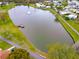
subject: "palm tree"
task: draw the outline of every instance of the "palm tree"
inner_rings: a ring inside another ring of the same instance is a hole
[[[76,23],[79,23],[79,13],[77,13]]]

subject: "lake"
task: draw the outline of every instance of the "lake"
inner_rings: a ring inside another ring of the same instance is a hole
[[[48,45],[49,46],[52,44],[59,43],[63,43],[64,44],[65,43],[71,45],[73,44],[73,39],[71,37],[63,27],[60,23],[61,22],[56,21],[56,20],[55,16],[48,11],[45,11],[43,10],[30,7],[29,8],[26,6],[16,6],[16,7],[9,10],[9,12],[8,12],[10,17],[16,26],[17,26],[21,25],[25,27],[23,28],[19,28],[26,36],[33,44],[35,46],[40,50],[43,51],[47,52]]]

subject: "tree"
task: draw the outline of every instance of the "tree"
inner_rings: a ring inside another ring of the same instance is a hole
[[[79,23],[79,13],[77,13],[76,23]]]
[[[69,46],[64,45],[60,44],[55,44],[53,47],[49,48],[48,54],[48,58],[46,59],[79,59],[79,56],[75,50],[75,49]]]
[[[64,7],[68,5],[68,0],[63,0],[62,4]]]
[[[0,12],[0,20],[5,23],[7,20],[6,21],[7,13],[5,12]]]
[[[59,14],[59,11],[63,10],[63,6],[56,6],[56,7],[58,11]]]
[[[50,5],[52,9],[54,5],[54,4],[52,2]]]
[[[16,47],[13,52],[9,55],[8,59],[30,59],[29,53],[25,50],[20,48],[17,49]]]

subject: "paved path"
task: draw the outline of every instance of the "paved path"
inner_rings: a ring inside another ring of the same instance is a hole
[[[19,44],[14,43],[9,40],[6,39],[1,36],[0,35],[0,40],[2,40],[12,45],[13,46],[18,47],[16,48],[21,48],[21,46],[17,45]],[[38,54],[36,53],[32,53],[34,52],[29,51],[30,55],[34,57],[36,59],[46,59],[44,58]],[[11,46],[11,48],[12,48],[12,47]]]

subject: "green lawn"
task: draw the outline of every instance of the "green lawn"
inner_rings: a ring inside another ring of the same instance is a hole
[[[68,23],[72,26],[79,32],[79,23],[76,23],[75,20],[67,20]]]
[[[11,47],[11,45],[4,41],[3,42],[0,38],[0,48],[4,50],[5,50]]]
[[[10,9],[14,7],[15,7],[16,4],[12,3],[8,4],[10,5],[5,5],[1,7],[0,5],[0,11],[6,11],[6,12]]]
[[[29,4],[29,6],[36,8],[35,4]]]

